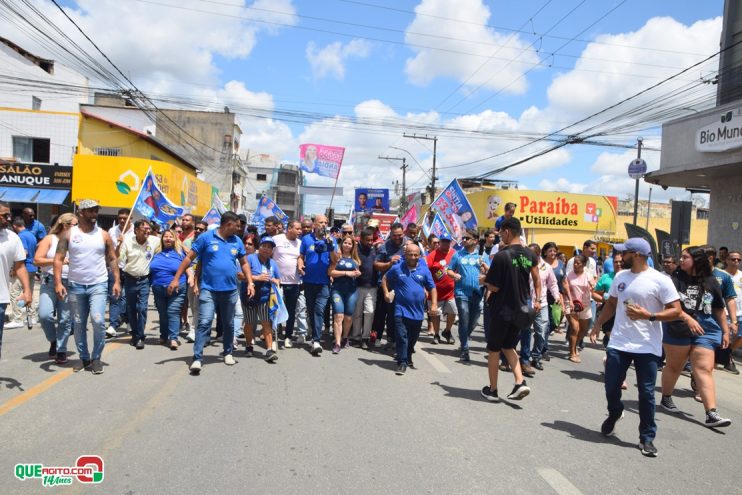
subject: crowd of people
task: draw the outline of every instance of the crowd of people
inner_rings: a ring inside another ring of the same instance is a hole
[[[78,358],[73,370],[103,374],[101,358],[107,339],[116,338],[125,327],[134,349],[145,349],[150,292],[159,316],[159,344],[178,352],[182,338],[194,346],[189,372],[198,376],[203,369],[204,352],[213,335],[222,341],[221,360],[231,367],[237,352],[253,358],[259,347],[266,362],[277,363],[279,350],[305,346],[318,358],[326,348],[337,355],[353,345],[365,350],[382,348],[394,354],[396,375],[415,367],[413,356],[425,322],[430,345],[456,345],[461,363],[470,362],[469,342],[481,318],[488,355],[488,382],[480,391],[486,400],[499,402],[498,373],[513,373],[514,385],[506,398],[519,401],[531,393],[527,383],[550,359],[550,334],[564,332],[571,364],[580,366],[585,337],[595,344],[602,334],[608,416],[600,431],[611,436],[624,408],[621,398],[629,365],[634,364],[639,389],[639,443],[643,455],[656,456],[655,387],[658,370],[662,370],[660,408],[669,413],[680,412],[672,397],[680,373],[689,373],[696,399],[704,405],[706,427],[723,427],[732,423],[718,414],[713,372],[718,366],[738,375],[732,354],[742,343],[737,331],[742,320],[742,275],[739,250],[686,247],[678,258],[664,257],[660,271],[652,267],[652,249],[646,240],[634,237],[616,246],[607,260],[596,260],[596,242],[589,240],[567,259],[554,242],[526,245],[521,225],[513,210],[498,219],[492,231],[465,230],[458,246],[448,234],[423,236],[416,224],[392,224],[386,239],[372,222],[358,232],[350,223],[331,229],[326,215],[283,223],[274,217],[266,217],[262,233],[243,216],[226,211],[217,225],[208,225],[187,214],[173,225],[162,227],[143,218],[132,221],[129,209],[119,210],[116,223],[108,232],[98,225],[99,204],[92,200],[82,200],[76,214],[64,213],[52,221],[48,234],[29,207],[14,219],[7,204],[0,204],[0,353],[3,329],[40,325],[49,344],[49,357],[61,366],[68,362],[68,338],[73,334]],[[277,326],[273,316],[277,300],[283,300],[287,315]],[[36,305],[33,300],[35,280],[40,283]],[[88,347],[87,328],[92,329],[92,350]]]

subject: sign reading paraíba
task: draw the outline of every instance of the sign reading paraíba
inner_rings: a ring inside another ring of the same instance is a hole
[[[698,130],[696,134],[695,145],[696,150],[700,152],[722,152],[742,147],[742,109],[738,108],[733,110],[728,111],[720,115],[719,122],[715,122],[707,125]]]
[[[70,190],[72,185],[72,168],[73,167],[5,162],[0,162],[0,186],[19,187],[27,187],[45,189],[57,189]]]

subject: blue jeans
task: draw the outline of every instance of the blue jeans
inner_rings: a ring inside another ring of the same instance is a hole
[[[116,329],[128,320],[126,314],[127,310],[125,293],[123,287],[123,282],[121,282],[121,292],[119,297],[114,297],[112,291],[114,280],[112,273],[109,271],[108,281],[109,309],[109,325]],[[123,276],[123,272],[120,269],[120,276]]]
[[[532,360],[540,360],[546,349],[546,340],[548,337],[550,326],[550,312],[548,304],[542,306],[540,311],[536,313],[534,322],[532,326],[534,337],[534,341],[531,354]]]
[[[458,327],[458,331],[461,348],[463,350],[469,350],[469,337],[473,332],[480,314],[480,305],[482,297],[481,292],[477,289],[470,294],[466,294],[457,292],[455,296],[455,301],[458,313],[459,320]]]
[[[199,294],[199,322],[195,337],[194,348],[194,360],[202,360],[204,346],[209,343],[211,327],[215,313],[219,314],[222,322],[234,322],[235,306],[238,300],[238,290],[226,291],[213,291],[202,289]],[[222,335],[224,351],[224,355],[232,354],[234,345],[234,328],[233,324],[223,325],[223,331]]]
[[[42,282],[40,288],[40,294],[38,310],[39,320],[47,340],[51,343],[55,341],[57,352],[63,353],[67,353],[67,343],[72,330],[72,324],[70,311],[69,296],[62,300],[58,298],[55,292],[54,279],[49,275],[42,275]],[[63,278],[63,285],[67,287],[67,281]],[[56,319],[54,315],[56,309]]]
[[[68,282],[68,296],[71,312],[73,316],[73,329],[77,349],[80,359],[88,361],[92,359],[88,349],[87,334],[87,323],[89,315],[92,321],[93,343],[92,360],[100,359],[105,345],[105,312],[108,295],[108,287],[106,282],[87,285]]]
[[[124,286],[126,297],[127,314],[131,328],[132,335],[132,339],[136,341],[144,340],[145,336],[145,328],[147,317],[147,312],[150,289],[150,282],[148,277],[134,277],[124,273]]]
[[[286,285],[282,285],[284,303],[288,313],[288,319],[285,325],[285,337],[290,339],[293,335],[293,331],[296,320],[296,313],[298,300],[301,286],[294,284],[288,284]]]
[[[396,329],[395,341],[397,356],[397,360],[398,364],[409,364],[412,352],[418,340],[422,324],[422,320],[414,320],[395,315]]]
[[[639,393],[639,413],[640,417],[639,436],[641,442],[653,441],[656,435],[655,410],[655,388],[657,373],[657,356],[648,353],[642,354],[619,351],[610,347],[606,350],[605,383],[605,390],[608,406],[609,416],[618,417],[624,409],[621,399],[622,392],[621,387],[632,360],[635,368]]]
[[[185,300],[187,289],[187,285],[183,284],[178,287],[178,291],[169,296],[167,290],[167,286],[152,286],[152,290],[156,307],[159,315],[160,333],[160,338],[166,340],[177,340],[180,328],[180,318],[181,310]]]
[[[310,324],[312,332],[312,341],[319,343],[321,339],[322,331],[324,327],[324,317],[325,309],[327,305],[329,297],[329,285],[308,284],[304,284],[307,309],[307,319]]]
[[[334,314],[342,314],[345,316],[351,316],[354,312],[358,297],[357,289],[354,286],[353,290],[332,288],[331,291],[331,297],[333,310]]]
[[[8,304],[6,303],[1,303],[0,306],[0,355],[1,357],[2,345],[2,341],[4,325],[5,316],[5,312]]]

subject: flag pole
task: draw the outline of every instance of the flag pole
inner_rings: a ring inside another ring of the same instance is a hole
[[[151,172],[151,167],[149,167],[147,172],[144,178],[141,183],[138,194],[135,198],[134,203],[133,203],[126,221],[122,230],[122,235],[125,235],[126,231],[131,219],[136,204],[141,194],[144,187],[144,183]]]
[[[343,155],[340,159],[340,163],[339,163],[337,175],[336,175],[332,193],[330,202],[329,207],[331,209],[333,203],[339,177],[340,171],[341,171],[342,163],[344,157],[344,153],[345,149],[343,147]]]

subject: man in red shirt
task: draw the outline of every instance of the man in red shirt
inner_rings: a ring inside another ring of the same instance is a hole
[[[446,232],[439,237],[440,241],[439,247],[428,254],[426,261],[435,283],[438,297],[438,311],[430,313],[430,320],[434,331],[433,344],[441,343],[441,334],[448,344],[454,344],[455,340],[452,335],[451,330],[457,315],[457,310],[454,295],[455,281],[447,275],[446,271],[455,252],[451,247],[451,236]],[[441,313],[446,314],[446,329],[440,334],[440,327]]]

